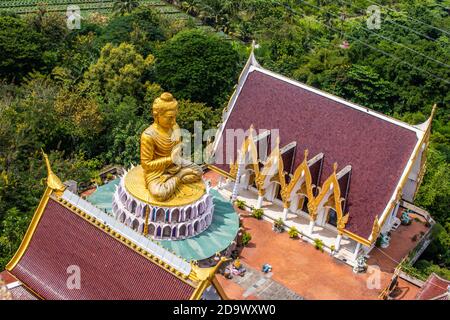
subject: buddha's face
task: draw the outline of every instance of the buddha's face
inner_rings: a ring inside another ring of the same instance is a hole
[[[160,115],[158,115],[157,120],[158,125],[164,129],[168,130],[172,128],[176,123],[176,121],[177,111],[173,110],[170,110],[165,112]]]

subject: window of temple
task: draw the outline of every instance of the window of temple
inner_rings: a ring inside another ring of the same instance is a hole
[[[134,213],[137,205],[136,201],[133,200],[131,203],[131,207],[130,210],[133,214]]]
[[[122,212],[119,218],[119,221],[122,223],[124,223],[125,219],[125,214],[126,213]]]
[[[165,237],[170,238],[171,234],[171,230],[170,226],[166,226],[165,228],[164,226],[163,233],[163,237],[165,238],[167,238]]]
[[[337,225],[337,215],[336,211],[332,208],[329,208],[328,211],[327,223],[336,227]]]
[[[308,206],[308,198],[306,197],[304,197],[303,205],[301,209],[304,212],[309,213]]]
[[[136,231],[137,231],[139,225],[139,221],[136,219],[134,219],[132,223],[132,229]]]
[[[161,237],[161,228],[159,225],[156,230],[156,237]]]
[[[155,225],[151,224],[149,224],[148,229],[148,233],[149,235],[154,236],[155,234]]]
[[[181,225],[179,228],[178,236],[181,237],[187,236],[186,235],[186,225]]]
[[[196,232],[200,232],[200,225],[199,221],[196,221],[194,224],[194,229]]]
[[[202,215],[204,211],[204,207],[205,207],[203,202],[200,202],[198,209],[198,215]]]
[[[186,220],[190,219],[191,215],[192,209],[193,208],[189,207],[185,210],[185,216],[184,220]]]
[[[175,209],[172,211],[172,215],[171,220],[173,222],[178,222],[180,218],[180,213],[179,209]]]
[[[164,222],[165,218],[165,213],[163,209],[161,208],[159,208],[156,212],[156,216],[155,221],[158,222]]]

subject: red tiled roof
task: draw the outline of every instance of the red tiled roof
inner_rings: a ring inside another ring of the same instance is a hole
[[[445,295],[448,291],[448,286],[450,285],[450,281],[444,279],[440,277],[434,273],[432,273],[427,280],[417,295],[416,300],[429,300],[434,299],[440,297],[439,301],[440,300],[447,300],[449,296]]]
[[[294,170],[302,161],[304,150],[308,149],[311,158],[320,152],[324,153],[323,171],[321,175],[321,183],[331,175],[334,161],[338,163],[340,169],[347,165],[352,165],[352,174],[347,204],[350,214],[346,229],[365,238],[369,238],[375,216],[381,216],[391,198],[417,142],[416,133],[413,131],[290,83],[266,74],[257,70],[249,73],[226,124],[221,139],[225,140],[225,129],[248,129],[252,123],[259,134],[259,129],[279,129],[281,147],[293,141],[297,142]],[[216,164],[219,168],[228,171],[229,165]]]
[[[152,299],[189,299],[195,288],[136,252],[52,199],[50,199],[26,251],[16,266],[10,272],[44,299],[134,299],[139,300]],[[81,277],[81,289],[68,289],[66,284],[69,276],[67,269],[71,265],[79,266]]]
[[[37,300],[39,299],[35,296],[23,286],[21,285],[18,286],[13,288],[9,290],[11,292],[13,301],[14,300]]]

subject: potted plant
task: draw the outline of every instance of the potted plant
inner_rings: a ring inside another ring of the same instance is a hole
[[[284,231],[284,222],[282,218],[281,217],[277,219],[274,222],[273,226],[273,230],[278,233],[280,233]]]
[[[316,249],[322,251],[322,252],[324,251],[323,246],[324,245],[322,240],[317,238],[315,239],[314,240],[314,244]]]
[[[298,238],[299,234],[299,232],[295,226],[291,226],[289,230],[288,231],[289,237],[293,239],[294,239]]]
[[[249,232],[245,232],[242,237],[242,242],[243,246],[247,246],[251,239],[252,238],[250,233]]]
[[[263,218],[262,217],[264,213],[263,209],[259,209],[253,208],[252,211],[252,216],[257,219],[259,220]]]
[[[331,245],[330,248],[332,255],[335,251],[335,245]]]
[[[235,203],[236,207],[242,210],[244,210],[246,206],[246,202],[243,200],[236,200]]]

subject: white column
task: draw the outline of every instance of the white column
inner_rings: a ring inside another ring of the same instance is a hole
[[[336,238],[335,246],[335,250],[336,252],[339,251],[341,243],[342,237],[341,233],[340,235],[339,233],[338,236]]]
[[[356,261],[359,252],[361,247],[361,243],[358,242],[354,252],[353,259],[354,260]]]
[[[262,205],[263,199],[264,197],[260,195],[258,195],[258,197],[256,207],[258,209],[260,209]]]
[[[284,220],[287,220],[288,216],[289,209],[288,208],[284,208],[283,210],[283,214]]]
[[[231,198],[231,202],[233,202],[236,200],[238,193],[239,185],[242,171],[241,158],[241,153],[242,152],[238,151],[237,159],[237,163],[238,167],[237,168],[236,179],[233,188]]]
[[[313,233],[314,221],[312,220],[310,220],[309,225],[309,234],[312,235]]]

